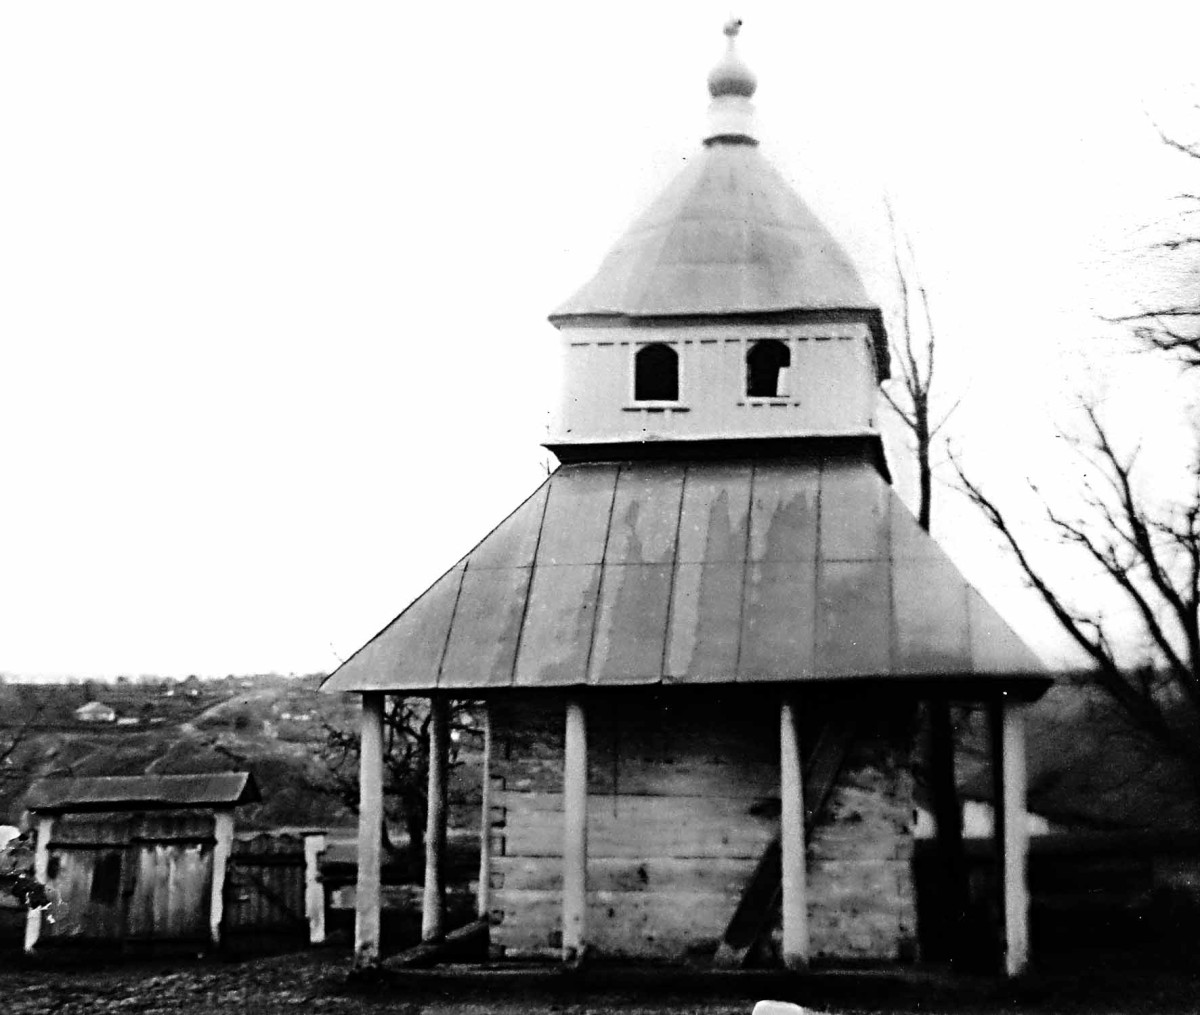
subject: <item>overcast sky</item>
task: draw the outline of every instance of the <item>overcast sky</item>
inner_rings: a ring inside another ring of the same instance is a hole
[[[327,671],[358,647],[514,507],[545,475],[540,441],[555,393],[549,311],[587,278],[615,238],[699,145],[707,101],[705,74],[721,52],[729,3],[446,4],[91,1],[0,4],[0,672],[27,676]],[[759,76],[759,128],[765,150],[853,253],[875,298],[894,309],[895,287],[883,200],[888,193],[915,252],[938,325],[946,402],[964,396],[952,433],[975,475],[998,494],[1065,475],[1054,430],[1079,390],[1098,395],[1129,438],[1147,440],[1150,474],[1169,475],[1186,390],[1097,319],[1178,284],[1142,254],[1197,167],[1161,145],[1154,125],[1194,138],[1200,4],[743,4],[742,52]],[[975,583],[1051,663],[1070,657],[983,529],[952,492],[939,490],[934,529]],[[892,464],[905,498],[912,492],[902,443],[892,441]]]

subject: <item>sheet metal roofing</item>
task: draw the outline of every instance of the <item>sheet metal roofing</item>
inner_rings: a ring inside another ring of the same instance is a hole
[[[595,276],[551,315],[551,319],[598,315],[681,316],[811,311],[866,310],[879,339],[882,331],[877,304],[868,297],[852,260],[758,148],[750,99],[756,89],[756,78],[736,54],[735,42],[741,22],[731,21],[725,28],[729,48],[709,77],[711,126],[704,146],[609,252]]]
[[[1003,678],[1035,697],[1047,682],[1042,664],[923,531],[864,454],[767,460],[633,461],[564,464],[508,518],[325,681],[326,691],[463,691],[586,685],[705,684],[880,678]]]
[[[89,777],[41,780],[31,787],[27,800],[27,809],[40,812],[156,809],[230,806],[256,802],[262,799],[251,773],[241,772],[179,775]]]
[[[849,256],[754,144],[715,142],[704,147],[609,252],[595,276],[552,314],[552,319],[583,315],[720,315],[786,311],[879,310],[869,297]]]

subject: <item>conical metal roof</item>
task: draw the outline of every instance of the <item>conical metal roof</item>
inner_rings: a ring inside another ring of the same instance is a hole
[[[799,312],[859,312],[869,322],[877,345],[881,378],[887,376],[886,338],[878,305],[871,300],[850,257],[758,148],[752,102],[757,80],[735,51],[741,21],[731,20],[725,27],[728,50],[709,76],[710,124],[702,149],[610,251],[593,278],[551,314],[551,321],[597,315],[639,317],[728,315]]]
[[[863,310],[878,312],[849,256],[754,144],[719,140],[705,146],[610,251],[595,276],[551,315],[552,319],[580,315],[716,315],[788,311]]]

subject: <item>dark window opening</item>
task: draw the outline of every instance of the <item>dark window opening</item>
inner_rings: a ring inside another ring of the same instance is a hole
[[[122,855],[121,851],[109,851],[100,854],[96,860],[90,891],[90,901],[109,906],[117,901],[121,879]]]
[[[635,354],[635,374],[634,395],[635,401],[677,401],[679,396],[678,371],[678,355],[674,349],[664,344],[652,344],[643,347]]]
[[[747,397],[780,397],[787,395],[787,376],[790,365],[790,352],[786,343],[776,340],[764,340],[754,343],[747,354]]]

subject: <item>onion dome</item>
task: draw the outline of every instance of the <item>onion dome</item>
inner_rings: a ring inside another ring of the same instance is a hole
[[[736,50],[735,40],[742,26],[741,19],[733,19],[727,23],[723,30],[728,40],[726,55],[711,71],[708,78],[708,85],[711,96],[715,99],[724,96],[742,96],[748,99],[752,97],[757,87],[757,80],[754,74],[741,59]]]

